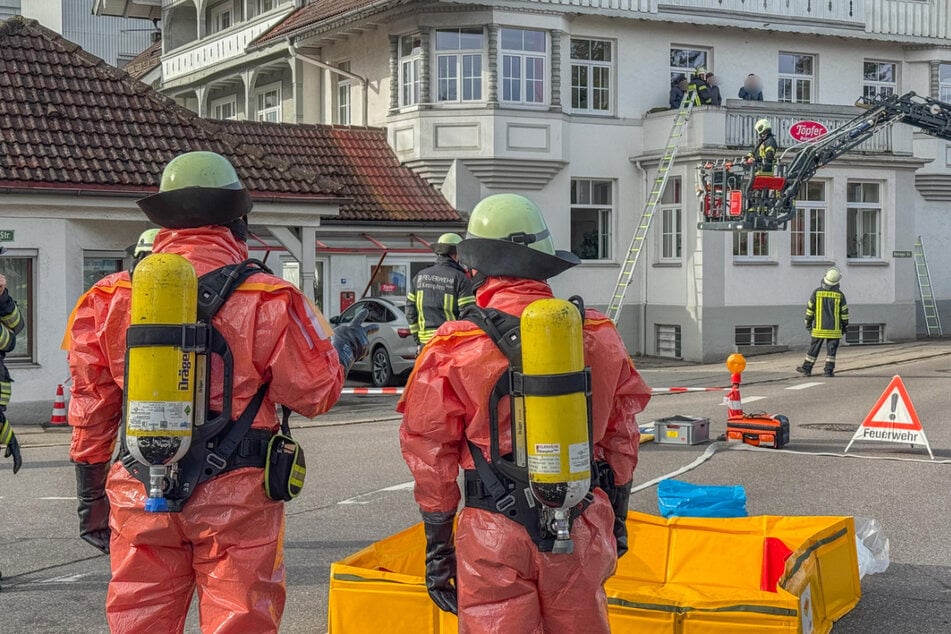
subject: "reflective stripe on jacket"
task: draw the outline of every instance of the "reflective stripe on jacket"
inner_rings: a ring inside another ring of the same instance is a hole
[[[849,320],[849,312],[845,296],[839,289],[838,285],[830,287],[823,286],[814,290],[807,304],[805,316],[806,323],[811,326],[811,337],[824,339],[841,338]]]
[[[458,320],[463,308],[476,302],[471,283],[464,269],[449,256],[440,255],[434,265],[422,270],[413,278],[407,297],[407,308],[406,313],[412,335],[420,343],[425,344],[434,336],[440,325],[448,321]]]

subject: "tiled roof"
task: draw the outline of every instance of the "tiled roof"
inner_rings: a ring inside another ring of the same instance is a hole
[[[0,23],[0,189],[118,191],[138,194],[155,192],[165,163],[185,151],[210,150],[229,157],[253,198],[342,200],[340,220],[397,221],[453,221],[461,218],[432,186],[398,162],[381,129],[357,129],[206,120],[35,22],[15,16]]]
[[[294,34],[299,31],[325,20],[374,5],[384,5],[383,8],[390,4],[397,4],[378,0],[309,0],[306,4],[289,15],[282,21],[253,41],[252,46],[266,43],[279,38]]]
[[[222,134],[218,125],[204,120],[120,70],[108,64],[36,22],[16,16],[0,23],[0,187],[81,189],[86,190],[155,191],[164,165],[181,152],[200,150],[214,151],[229,157],[250,193],[275,197],[333,197],[340,184],[328,182],[277,157],[266,156],[260,149]]]
[[[153,69],[160,65],[161,61],[162,45],[161,40],[157,40],[121,68],[134,78],[139,79],[148,73]]]
[[[379,128],[315,125],[265,123],[241,121],[217,121],[226,133],[241,138],[269,154],[278,155],[306,170],[315,172],[344,186],[338,193],[354,201],[342,206],[340,220],[359,221],[461,221],[461,217],[436,189],[410,169],[400,164],[387,142],[386,130]],[[331,223],[337,219],[327,218],[322,222]]]

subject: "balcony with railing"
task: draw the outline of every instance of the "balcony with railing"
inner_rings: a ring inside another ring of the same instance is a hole
[[[861,109],[851,106],[823,104],[805,104],[727,100],[724,107],[695,107],[679,149],[680,153],[699,150],[736,150],[737,155],[745,154],[757,143],[753,124],[762,117],[771,122],[774,135],[781,150],[798,144],[789,133],[794,125],[803,121],[817,122],[829,130],[837,128],[862,113]],[[909,156],[913,154],[912,139],[913,127],[901,124],[882,129],[851,151],[857,153]],[[645,155],[660,154],[669,136],[675,111],[647,114],[644,119],[643,146]]]
[[[270,14],[250,22],[243,22],[221,32],[213,34],[166,53],[162,58],[163,81],[167,83],[201,70],[205,70],[228,61],[237,60],[245,55],[245,49],[250,42],[269,29],[285,16],[281,14]]]

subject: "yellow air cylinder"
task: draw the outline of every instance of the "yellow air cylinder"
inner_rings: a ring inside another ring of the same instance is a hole
[[[131,346],[127,351],[125,426],[127,448],[140,463],[150,466],[153,483],[149,498],[162,497],[156,489],[160,474],[165,474],[164,466],[181,460],[190,446],[195,405],[194,400],[196,356],[194,352],[186,352],[176,345]],[[174,254],[156,253],[146,257],[135,268],[132,281],[131,328],[140,325],[172,325],[191,324],[197,322],[197,276],[193,267],[184,257]]]
[[[524,402],[528,475],[533,494],[543,504],[552,508],[568,509],[581,502],[590,488],[591,468],[587,399],[584,391],[551,396],[531,395],[527,389]],[[523,373],[527,377],[542,375],[558,375],[584,372],[583,322],[578,308],[570,302],[555,297],[534,301],[522,312],[520,325]]]

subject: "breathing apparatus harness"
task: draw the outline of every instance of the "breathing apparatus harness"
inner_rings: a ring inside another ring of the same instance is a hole
[[[494,309],[484,309],[471,304],[461,317],[480,327],[507,358],[510,366],[497,381],[490,395],[488,409],[491,464],[480,448],[467,438],[467,443],[476,468],[464,471],[465,499],[466,506],[501,514],[522,525],[541,552],[552,552],[558,534],[545,519],[545,513],[531,491],[528,470],[517,446],[517,438],[525,438],[524,417],[520,403],[525,396],[556,396],[581,392],[585,394],[589,443],[592,443],[591,386],[590,367],[578,372],[554,375],[525,375],[522,371],[522,351],[519,318]],[[500,455],[498,404],[504,396],[510,396],[513,454]],[[601,484],[593,478],[590,489],[582,501],[570,509],[569,527],[593,501],[593,487]],[[577,295],[568,300],[576,305],[584,318],[583,300]],[[593,461],[591,474],[599,474],[598,464]],[[594,455],[589,445],[589,456]]]
[[[268,459],[268,445],[273,435],[271,431],[250,429],[263,401],[270,382],[261,385],[243,412],[235,419],[230,418],[234,380],[234,365],[232,352],[226,340],[212,323],[213,318],[231,295],[248,277],[258,272],[271,273],[270,269],[259,260],[249,259],[239,263],[221,267],[198,278],[198,323],[169,325],[135,324],[129,326],[126,339],[127,347],[146,346],[177,346],[184,352],[193,352],[202,356],[204,363],[196,370],[205,383],[204,403],[197,403],[192,444],[168,479],[165,493],[169,511],[178,513],[199,484],[222,473],[244,467],[265,467]],[[222,412],[216,413],[209,410],[211,355],[220,356],[224,367]],[[126,447],[124,426],[120,459],[127,470],[149,490],[149,467],[136,460]],[[290,411],[285,407],[282,428],[287,434]]]

